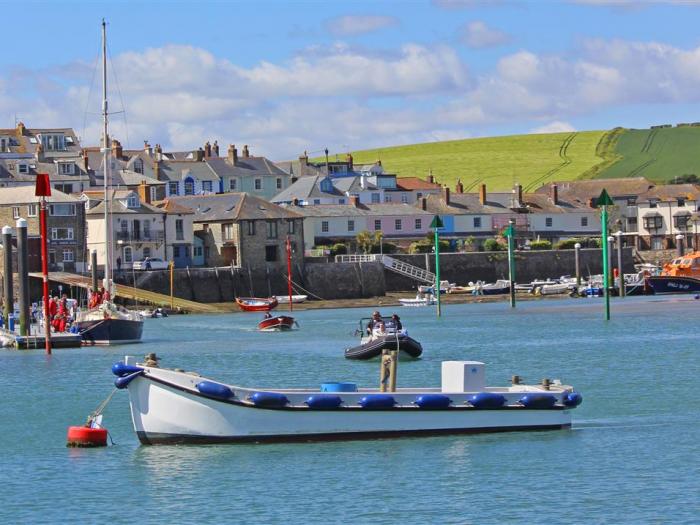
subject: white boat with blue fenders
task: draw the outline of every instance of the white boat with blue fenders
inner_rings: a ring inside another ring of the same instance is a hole
[[[142,444],[296,441],[307,441],[469,433],[526,430],[550,430],[570,427],[572,410],[582,402],[582,396],[557,380],[536,385],[514,384],[502,387],[485,387],[485,364],[471,361],[448,361],[442,363],[442,385],[437,388],[400,388],[392,392],[381,392],[377,389],[357,389],[354,383],[325,383],[318,389],[254,389],[225,384],[202,377],[198,373],[162,368],[154,360],[144,364],[136,363],[134,358],[129,357],[113,366],[116,387],[128,389],[133,425]]]

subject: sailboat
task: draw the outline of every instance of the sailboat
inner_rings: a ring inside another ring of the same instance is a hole
[[[140,313],[128,310],[112,302],[114,291],[112,277],[112,236],[111,197],[109,193],[110,165],[109,159],[110,151],[108,140],[107,64],[106,63],[106,22],[102,20],[102,64],[103,96],[102,112],[103,120],[102,146],[103,162],[104,196],[105,252],[104,279],[103,283],[106,293],[97,304],[92,304],[90,308],[77,314],[75,324],[82,336],[83,344],[94,345],[108,345],[113,344],[136,343],[141,341],[144,319]]]

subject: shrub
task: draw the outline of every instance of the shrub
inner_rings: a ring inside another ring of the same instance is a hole
[[[552,248],[552,243],[548,240],[535,240],[537,241],[532,241],[529,246],[531,250],[551,250]]]
[[[483,244],[484,250],[487,251],[502,251],[506,248],[494,238],[491,238],[486,240]]]
[[[381,242],[381,250],[378,243],[372,246],[370,253],[377,254],[381,253],[388,254],[396,253],[399,249],[397,245],[387,242]]]
[[[333,256],[338,255],[342,255],[347,254],[348,250],[346,245],[342,243],[337,243],[333,245],[332,245],[330,249],[331,251],[331,255]]]
[[[574,249],[576,243],[580,243],[583,248],[600,248],[600,238],[571,238],[560,241],[554,245],[554,249]]]
[[[412,254],[433,253],[434,242],[428,242],[425,240],[415,242],[411,243],[409,247],[408,253]],[[441,253],[451,252],[450,242],[446,240],[439,240],[440,250]]]

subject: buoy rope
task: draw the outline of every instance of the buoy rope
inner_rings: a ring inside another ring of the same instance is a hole
[[[98,416],[102,414],[107,405],[111,400],[114,395],[118,390],[116,386],[103,402],[88,416],[87,425],[89,426]]]

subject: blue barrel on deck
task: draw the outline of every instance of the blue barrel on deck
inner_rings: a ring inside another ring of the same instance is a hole
[[[234,394],[228,386],[219,383],[208,381],[201,381],[195,385],[199,392],[208,397],[224,400],[231,398]]]
[[[365,396],[360,399],[359,404],[362,408],[367,409],[385,409],[394,407],[396,402],[393,396],[386,394],[370,394]]]
[[[568,407],[576,407],[581,404],[583,399],[581,394],[577,392],[568,392],[564,398],[563,404]]]
[[[474,408],[481,409],[494,409],[502,407],[506,401],[506,398],[500,394],[489,392],[481,392],[470,397],[468,401]]]
[[[268,408],[280,408],[286,406],[289,402],[288,398],[283,394],[275,392],[256,392],[249,397],[250,401],[256,406]]]
[[[326,410],[338,408],[342,404],[342,400],[340,396],[336,395],[330,395],[316,394],[308,397],[305,402],[310,409],[322,410]]]
[[[347,382],[329,382],[321,384],[321,392],[357,392],[357,386],[355,383]]]
[[[529,409],[548,409],[553,407],[557,400],[555,396],[551,394],[537,393],[528,393],[519,400],[520,404]]]
[[[453,401],[449,397],[441,394],[425,394],[418,397],[413,403],[420,408],[425,409],[447,409]]]

